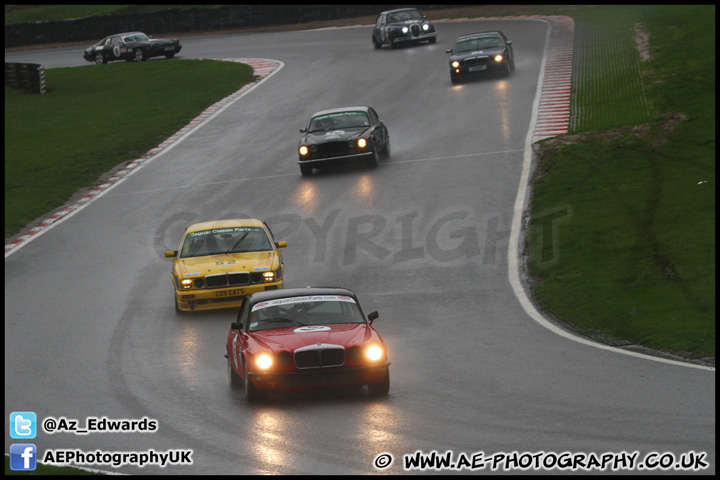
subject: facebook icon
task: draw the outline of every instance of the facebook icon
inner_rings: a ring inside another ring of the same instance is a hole
[[[10,469],[16,471],[31,471],[36,469],[36,457],[37,447],[33,444],[11,444],[10,449]]]

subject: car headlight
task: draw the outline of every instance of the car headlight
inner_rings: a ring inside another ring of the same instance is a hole
[[[458,68],[460,66],[460,62],[458,61],[453,61],[451,64],[452,67],[454,68]]]
[[[275,272],[269,271],[263,273],[263,277],[265,282],[271,282],[275,280]]]
[[[357,144],[359,148],[365,148],[367,145],[367,140],[363,138],[359,138],[361,139],[358,139]]]
[[[266,354],[262,354],[258,356],[256,360],[256,364],[260,369],[264,370],[269,369],[272,364],[272,359],[270,355]]]
[[[504,55],[496,55],[494,58],[495,61],[498,62],[502,62],[504,57],[502,56]]]
[[[308,154],[309,152],[309,150],[307,146],[303,145],[299,148],[299,151],[300,155],[304,156]]]
[[[366,350],[366,354],[368,358],[372,361],[376,361],[382,358],[383,354],[383,352],[382,348],[376,345],[372,345]]]
[[[407,27],[402,27],[402,33],[408,33],[408,31],[409,31]]]
[[[189,289],[192,287],[193,281],[192,279],[186,278],[180,281],[181,288],[185,290]]]
[[[424,31],[428,31],[429,30],[429,26],[428,24],[424,24],[423,23],[422,28]]]

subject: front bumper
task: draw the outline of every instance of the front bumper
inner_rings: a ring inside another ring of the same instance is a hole
[[[211,310],[213,309],[237,307],[241,306],[246,296],[258,292],[281,289],[283,288],[283,279],[275,282],[262,283],[222,288],[218,288],[197,290],[185,290],[181,291],[175,290],[175,295],[177,303],[178,309],[185,311]]]
[[[380,364],[349,367],[339,367],[320,369],[314,369],[307,371],[296,370],[287,372],[248,372],[251,380],[257,389],[265,391],[297,391],[318,388],[331,388],[355,386],[362,386],[382,379],[388,371],[391,362],[385,362]]]
[[[332,157],[307,159],[306,160],[298,159],[298,165],[305,165],[315,167],[320,167],[330,165],[335,165],[354,161],[371,159],[374,154],[373,150],[364,153],[345,155]]]
[[[472,75],[481,74],[489,72],[503,72],[507,70],[507,60],[499,62],[492,61],[481,65],[467,66],[461,66],[457,68],[450,67],[450,75],[454,78],[462,77]]]
[[[411,42],[415,42],[430,41],[435,40],[437,36],[436,32],[422,33],[417,36],[413,35],[410,31],[406,34],[401,34],[392,37],[392,43],[394,44]]]

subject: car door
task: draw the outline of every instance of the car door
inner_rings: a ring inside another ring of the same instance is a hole
[[[388,43],[387,14],[381,14],[378,18],[377,27],[379,31],[379,35],[378,38],[381,43]]]
[[[112,36],[110,43],[110,60],[120,60],[123,56],[124,45],[121,38],[118,36]]]

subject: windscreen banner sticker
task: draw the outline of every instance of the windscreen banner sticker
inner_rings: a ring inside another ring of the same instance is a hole
[[[192,238],[209,235],[222,234],[242,233],[246,232],[250,232],[263,231],[263,229],[259,227],[230,227],[228,228],[218,228],[205,230],[194,232],[188,233],[188,238]]]
[[[352,303],[356,303],[354,299],[348,296],[330,295],[317,295],[315,296],[304,296],[287,298],[277,299],[259,303],[253,306],[252,311],[254,311],[269,307],[292,304],[321,301],[335,301]]]
[[[351,116],[367,116],[366,112],[356,111],[349,111],[347,112],[343,112],[327,114],[318,116],[313,118],[313,121],[322,120],[322,119],[342,117]]]

